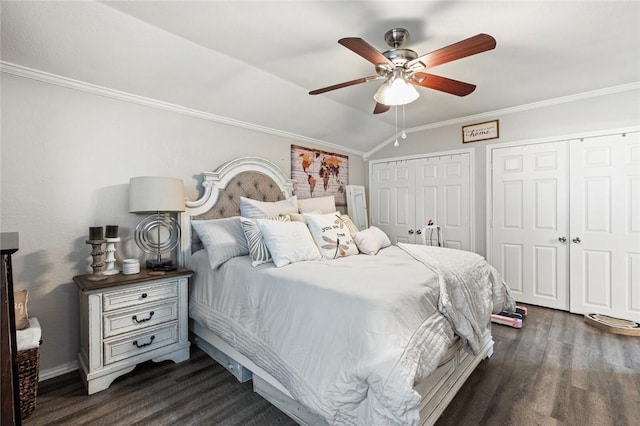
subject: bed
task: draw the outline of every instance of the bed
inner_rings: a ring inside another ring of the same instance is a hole
[[[474,253],[408,244],[380,245],[374,254],[350,254],[344,240],[325,238],[318,255],[303,254],[302,242],[294,251],[280,247],[279,231],[306,230],[317,243],[316,233],[333,228],[342,236],[345,223],[339,213],[317,211],[302,216],[309,222],[286,223],[298,212],[284,215],[287,221],[254,218],[252,227],[259,227],[274,259],[256,262],[252,246],[250,256],[235,243],[241,204],[256,200],[255,205],[288,209],[295,200],[292,181],[274,164],[258,157],[236,159],[211,172],[202,173],[200,198],[189,202],[180,219],[182,230],[179,263],[195,271],[190,292],[190,327],[197,345],[242,381],[253,379],[254,390],[302,425],[434,424],[476,366],[493,352],[490,324],[490,313],[513,308],[514,302],[496,270]],[[361,231],[358,247],[368,247],[370,233]],[[220,227],[234,227],[231,236],[220,232]],[[331,227],[322,223],[336,216]],[[309,241],[306,232],[300,240]],[[334,252],[336,259],[325,257]]]

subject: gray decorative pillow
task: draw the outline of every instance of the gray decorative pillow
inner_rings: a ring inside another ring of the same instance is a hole
[[[248,245],[250,257],[252,261],[252,266],[255,266],[272,261],[271,255],[264,240],[262,233],[257,223],[257,219],[241,217],[240,219],[242,226]],[[273,217],[268,219],[283,222],[290,222],[290,217],[288,215]]]
[[[191,222],[193,227],[206,248],[211,268],[214,269],[233,257],[248,255],[249,251],[246,238],[242,228],[239,216],[229,218],[209,220],[195,220]]]

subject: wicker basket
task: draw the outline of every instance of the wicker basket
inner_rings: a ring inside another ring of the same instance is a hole
[[[26,419],[30,417],[35,408],[39,377],[39,347],[38,347],[17,352],[18,376],[21,414],[21,419]]]

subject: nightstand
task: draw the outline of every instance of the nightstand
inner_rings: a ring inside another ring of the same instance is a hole
[[[91,275],[75,276],[73,280],[79,288],[80,324],[80,351],[78,355],[81,375],[89,395],[107,389],[114,379],[133,370],[137,364],[150,360],[155,361],[172,360],[177,363],[187,360],[189,356],[188,325],[188,283],[193,271],[182,268],[159,275],[145,268],[137,274],[128,275],[118,274],[99,281],[90,280]]]

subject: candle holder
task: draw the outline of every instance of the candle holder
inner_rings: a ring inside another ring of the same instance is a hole
[[[100,226],[89,227],[89,241],[95,241],[104,239],[103,234],[103,228],[104,227]]]
[[[118,237],[112,238],[108,237],[105,239],[106,243],[105,251],[106,253],[106,260],[105,258],[106,267],[102,274],[108,276],[117,274],[121,271],[115,268],[115,253],[116,251],[115,244],[122,240]]]
[[[106,279],[109,277],[103,273],[105,264],[104,261],[104,252],[102,249],[102,245],[107,241],[103,239],[90,239],[85,241],[92,246],[92,250],[91,254],[92,258],[92,262],[91,266],[93,269],[93,274],[86,279],[97,281]]]

